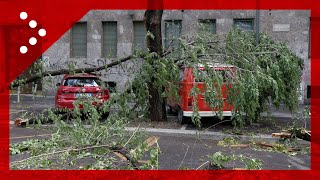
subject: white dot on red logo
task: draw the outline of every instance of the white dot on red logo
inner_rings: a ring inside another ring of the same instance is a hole
[[[28,50],[29,49],[25,46],[21,46],[20,48],[20,52],[23,54],[25,54]]]
[[[35,20],[31,20],[29,23],[29,25],[31,28],[35,28],[37,26],[37,22]]]
[[[24,20],[27,19],[28,16],[26,12],[21,12],[20,15],[20,19]]]
[[[32,36],[29,40],[30,45],[35,45],[37,43],[37,39],[33,37]]]
[[[44,29],[40,29],[38,32],[38,34],[42,37],[46,35],[46,30]]]

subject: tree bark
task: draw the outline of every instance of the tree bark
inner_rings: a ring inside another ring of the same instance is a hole
[[[150,52],[154,52],[158,54],[158,57],[149,63],[153,66],[153,63],[158,60],[163,56],[162,42],[161,27],[161,22],[162,18],[163,10],[146,10],[144,17],[144,22],[147,33],[149,31],[153,36],[154,37],[149,36],[148,35],[146,39],[147,41],[147,46],[150,51]],[[166,114],[165,100],[161,97],[161,91],[164,91],[164,87],[159,91],[154,84],[154,80],[153,82],[154,77],[151,77],[151,80],[148,84],[149,93],[150,117],[152,121],[163,121],[167,119]],[[157,71],[157,68],[152,70]]]

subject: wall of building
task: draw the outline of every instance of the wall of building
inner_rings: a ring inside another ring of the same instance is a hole
[[[89,67],[98,66],[113,61],[109,59],[102,58],[102,22],[107,21],[117,21],[117,31],[118,35],[117,50],[117,58],[122,58],[132,54],[133,38],[133,21],[143,21],[144,11],[121,11],[117,10],[109,11],[95,10],[97,11],[91,11],[79,21],[87,22],[87,58],[70,58],[70,31],[66,32],[56,43],[43,54],[43,58],[46,62],[47,68],[53,70],[66,68],[68,64],[72,63],[79,67]],[[307,87],[310,83],[309,43],[309,22],[310,12],[305,10],[296,10],[292,11],[280,10],[260,10],[260,24],[259,28],[261,32],[267,32],[276,41],[287,42],[289,46],[297,55],[305,60],[305,67],[302,79],[301,89],[303,95],[302,99],[308,102],[306,98]],[[199,19],[216,19],[216,33],[221,35],[229,31],[233,25],[234,19],[245,18],[256,18],[256,10],[240,10],[236,11],[224,10],[183,10],[174,10],[172,11],[164,11],[163,20],[182,20],[182,34],[191,38],[195,34],[197,30],[196,26]],[[113,81],[117,83],[117,89],[124,89],[128,80],[132,79],[132,72],[127,71],[127,67],[133,67],[139,69],[141,63],[127,63],[121,68],[120,66],[121,76],[119,76],[119,67],[113,68],[102,74],[105,81]],[[48,94],[52,94],[56,91],[52,87],[63,77],[56,77],[49,85],[44,86],[44,91]],[[164,32],[164,24],[161,31]],[[256,23],[253,28],[256,29]]]

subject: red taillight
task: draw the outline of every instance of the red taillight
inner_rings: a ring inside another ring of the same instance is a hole
[[[104,99],[109,99],[110,95],[109,97],[109,93],[108,89],[105,89],[104,92]]]
[[[109,95],[109,90],[105,90],[105,94],[109,97],[110,93]]]
[[[105,100],[109,99],[109,91],[107,90],[103,90],[105,91],[101,91],[96,94],[96,97],[99,98],[103,98]]]
[[[58,96],[62,94],[62,91],[60,90],[58,90],[57,93]]]
[[[103,92],[99,92],[95,95],[99,98],[101,98],[103,94],[101,93]]]
[[[66,91],[59,89],[57,92],[57,96],[66,95],[64,94],[69,94],[71,92],[67,91]]]

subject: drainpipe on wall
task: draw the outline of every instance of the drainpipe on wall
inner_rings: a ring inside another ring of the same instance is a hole
[[[259,26],[260,22],[260,11],[258,8],[256,11],[256,19],[255,17],[256,21],[256,31],[255,33],[256,45],[260,44],[259,43],[259,28],[260,24]]]
[[[257,0],[256,3],[257,4],[256,9],[257,7],[256,11],[256,15],[255,19],[256,23],[256,28],[255,35],[256,45],[260,44],[259,43],[259,34],[260,20],[260,15],[259,4],[259,0]]]

